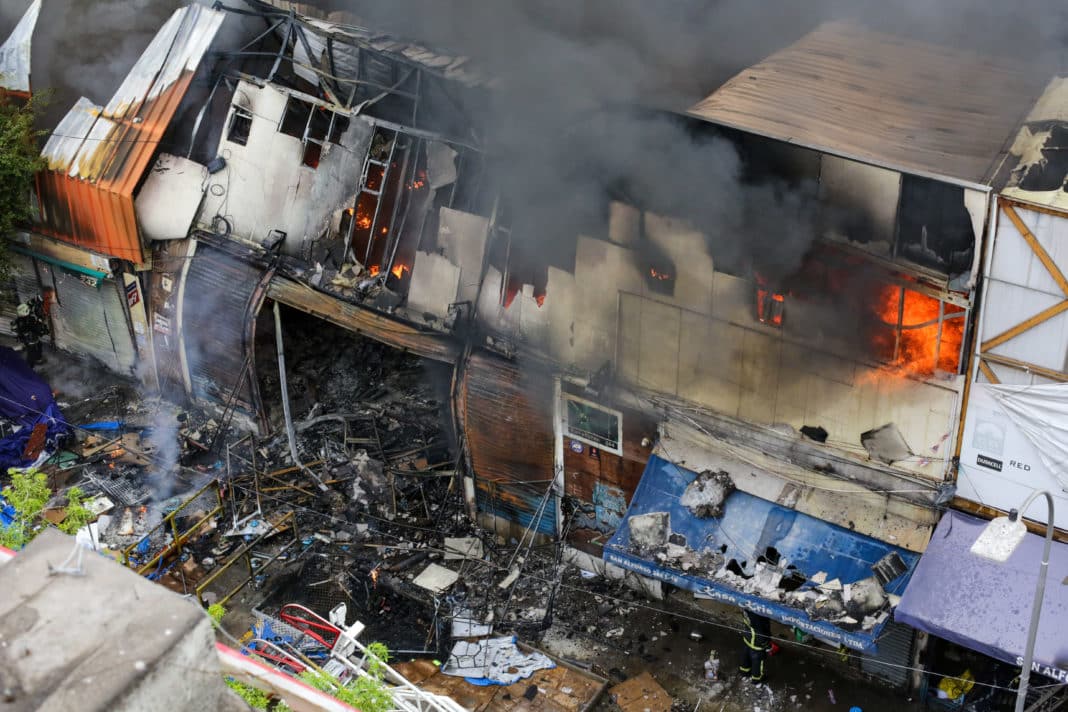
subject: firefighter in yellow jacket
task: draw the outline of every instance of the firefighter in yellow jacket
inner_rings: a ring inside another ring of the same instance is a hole
[[[745,645],[739,669],[743,676],[748,676],[753,684],[759,684],[765,680],[765,660],[771,645],[771,637],[770,622],[768,618],[747,610],[743,610],[743,619],[745,626],[742,632]]]

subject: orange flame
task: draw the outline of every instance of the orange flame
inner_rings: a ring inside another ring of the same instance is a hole
[[[372,222],[372,217],[369,215],[360,213],[356,219],[356,224],[358,228],[363,229],[370,229]]]
[[[887,327],[876,333],[875,344],[882,357],[888,360],[898,375],[931,376],[936,370],[957,373],[965,323],[962,310],[951,305],[944,305],[941,331],[939,335],[939,300],[912,290],[905,289],[903,303],[901,298],[902,286],[886,285],[881,288],[874,306],[876,317]],[[901,330],[897,329],[899,309],[901,313]]]
[[[373,585],[376,589],[379,578],[380,571],[378,567],[374,567],[370,572],[370,577]]]
[[[406,271],[410,271],[406,265],[398,264],[391,269],[391,273],[398,279],[402,279]]]
[[[506,289],[503,306],[506,310],[510,307],[519,291],[519,286],[510,284]]]
[[[542,293],[534,297],[539,308],[543,306],[546,298],[546,294]]]
[[[368,269],[370,276],[374,277],[378,275],[380,271],[380,265],[371,265]]]
[[[671,279],[671,275],[657,270],[654,268],[650,268],[650,276],[658,280],[663,281]]]

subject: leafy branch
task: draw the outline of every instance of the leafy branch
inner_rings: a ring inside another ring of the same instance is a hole
[[[300,674],[300,678],[316,689],[327,693],[339,700],[364,712],[389,712],[392,708],[392,694],[383,680],[384,674],[384,663],[388,662],[389,656],[388,648],[384,644],[375,642],[368,645],[367,674],[358,676],[350,685],[344,686],[335,678],[327,673],[309,669]]]
[[[0,99],[0,281],[6,280],[10,267],[5,240],[18,225],[28,223],[32,217],[33,207],[31,196],[35,174],[46,166],[38,150],[38,140],[45,134],[34,128],[35,120],[48,98],[39,96],[23,103],[11,97]]]

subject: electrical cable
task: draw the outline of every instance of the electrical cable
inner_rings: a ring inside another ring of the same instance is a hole
[[[578,592],[591,596],[599,596],[624,604],[637,606],[672,616],[736,632],[743,633],[743,629],[706,619],[698,618],[636,602],[630,602],[603,594],[595,594],[587,590],[559,582],[559,587]],[[272,499],[293,509],[304,511],[319,518],[351,525],[351,521],[337,517],[269,495],[261,494],[265,499]],[[388,524],[405,528],[440,533],[440,530],[400,522],[365,513],[363,514],[369,518]],[[838,651],[829,651],[824,648],[798,642],[791,639],[773,637],[773,640],[791,645],[806,647],[821,653],[839,655]],[[531,580],[556,586],[557,582],[539,577],[531,573],[521,572],[518,578]],[[880,661],[880,665],[914,671],[924,672],[922,668],[894,664]],[[1011,691],[1015,689],[975,681],[975,685]],[[379,531],[377,534],[391,537],[399,541],[406,541],[401,537],[392,533]],[[232,482],[228,485],[251,494],[249,489]],[[500,573],[508,572],[504,567],[486,562]],[[1,399],[17,404],[17,402],[0,395]],[[852,657],[861,658],[857,653],[847,653]],[[26,408],[32,412],[41,412]]]
[[[711,619],[691,616],[674,609],[661,608],[638,601],[630,601],[603,593],[598,593],[556,580],[551,580],[529,572],[521,572],[518,578],[549,585],[576,592],[592,598],[598,597],[629,606],[635,606],[661,614],[741,634],[746,631],[742,628]],[[791,638],[771,636],[771,640],[791,646],[805,648],[829,656],[845,655],[856,660],[866,657],[853,651],[830,650],[825,647],[799,642]],[[316,517],[350,525],[351,521],[288,502],[264,494],[263,497],[277,499],[295,509],[303,510]],[[879,661],[879,665],[914,672],[929,672],[922,668]],[[1014,688],[973,681],[978,686],[1015,692]],[[496,569],[498,574],[510,573],[507,568],[491,562],[484,562],[486,566]],[[410,526],[371,515],[366,515],[373,519],[403,527]],[[399,541],[409,543],[405,539],[392,533],[378,531],[377,534],[391,537]],[[945,678],[957,680],[962,679],[950,676],[940,675]],[[425,531],[425,528],[414,527]]]
[[[714,620],[692,616],[673,610],[662,608],[636,601],[630,601],[602,593],[597,593],[556,580],[551,580],[529,572],[521,572],[518,578],[559,587],[591,597],[600,597],[622,604],[635,606],[666,615],[742,634],[744,629]],[[771,636],[774,641],[790,645],[809,649],[825,655],[843,655],[839,650],[829,650],[824,647],[799,642],[793,639]],[[297,505],[289,505],[296,509],[302,509],[313,515],[323,519],[351,524],[350,521]],[[927,672],[922,668],[879,661],[879,665],[916,672]],[[975,681],[975,685],[1014,692],[1016,689]],[[483,562],[496,570],[498,574],[510,573],[506,567],[490,562]],[[392,537],[400,541],[407,543],[403,538],[388,532],[377,532],[378,534]],[[866,657],[851,650],[843,654],[856,659]],[[403,524],[368,515],[375,519],[404,527]],[[950,676],[941,676],[951,679],[961,679]]]

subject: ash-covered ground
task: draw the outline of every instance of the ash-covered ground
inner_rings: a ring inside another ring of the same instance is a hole
[[[873,712],[919,708],[897,694],[861,679],[856,661],[844,662],[826,646],[786,642],[790,631],[776,628],[782,650],[768,661],[769,683],[755,687],[734,672],[742,646],[737,611],[695,601],[688,592],[672,591],[663,602],[652,600],[625,585],[567,563],[561,543],[539,537],[502,535],[473,524],[466,511],[449,405],[450,373],[441,368],[309,318],[290,314],[284,323],[288,376],[299,464],[292,461],[282,421],[272,333],[258,346],[260,385],[274,432],[261,439],[226,424],[221,414],[144,395],[137,386],[93,365],[51,351],[40,372],[51,384],[74,432],[58,455],[44,465],[57,492],[53,505],[62,510],[64,489],[78,483],[103,508],[94,535],[101,547],[174,591],[210,602],[229,596],[220,634],[232,644],[258,636],[286,637],[279,620],[284,606],[296,603],[323,617],[340,602],[348,606],[347,622],[363,622],[362,642],[385,642],[396,660],[447,659],[457,639],[484,625],[486,637],[509,635],[614,685],[648,670],[674,699],[674,710],[760,711],[861,709]],[[455,581],[438,591],[423,585],[421,576],[435,566],[455,574]],[[720,661],[720,681],[704,680],[704,662],[712,652]],[[120,422],[117,430],[85,430],[85,425]],[[595,709],[619,709],[605,694]]]

